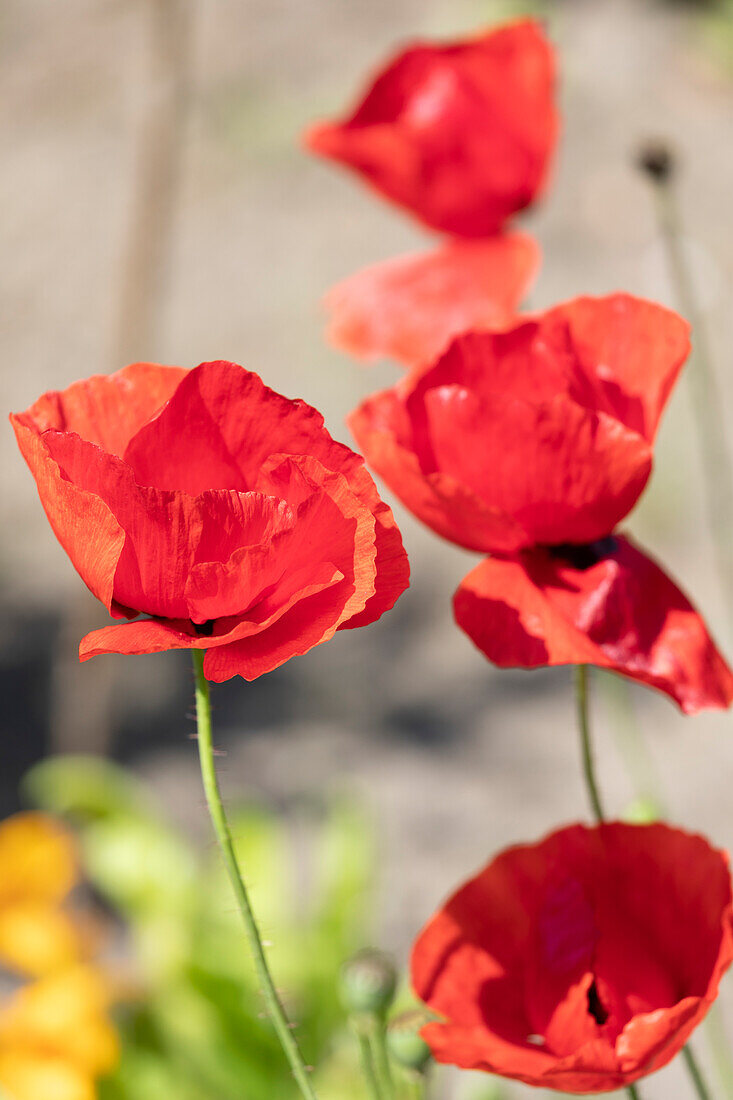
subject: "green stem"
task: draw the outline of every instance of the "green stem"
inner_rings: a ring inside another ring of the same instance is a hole
[[[634,712],[629,681],[605,669],[598,669],[594,679],[606,701],[618,750],[631,780],[635,795],[654,805],[659,816],[663,816],[664,809],[659,780],[651,754],[645,741]]]
[[[587,666],[579,665],[575,667],[575,681],[578,722],[581,739],[584,777],[595,817],[598,823],[603,822],[604,816],[595,775],[591,742],[588,706],[588,675]],[[687,1045],[682,1051],[685,1062],[700,1100],[712,1100],[691,1049]],[[631,1100],[639,1100],[639,1093],[634,1085],[629,1085],[626,1091]]]
[[[708,1042],[711,1053],[724,1094],[731,1100],[733,1100],[733,1068],[726,1034],[721,1006],[717,1001],[711,1008],[703,1025],[707,1033]]]
[[[707,332],[692,276],[684,252],[681,230],[681,219],[676,199],[673,177],[665,173],[653,183],[659,226],[676,295],[680,308],[692,326],[693,358],[689,375],[703,467],[705,497],[717,568],[727,609],[729,631],[733,629],[733,554],[729,551],[733,541],[733,476],[727,439],[726,425],[719,387],[713,367]],[[715,1019],[707,1025],[727,1095],[732,1096],[733,1069],[727,1047],[721,1041]],[[698,1095],[702,1098],[710,1097],[693,1055],[686,1046],[683,1054]]]
[[[579,665],[574,668],[575,680],[576,706],[581,743],[584,778],[595,818],[599,824],[605,820],[595,773],[591,740],[588,701],[588,670],[586,665]],[[633,1100],[641,1100],[635,1085],[629,1085],[626,1090],[628,1096]]]
[[[410,1074],[406,1081],[406,1093],[410,1100],[425,1100],[427,1093],[427,1079],[425,1074],[420,1073]]]
[[[711,1095],[703,1078],[701,1071],[690,1046],[683,1047],[682,1054],[697,1094],[700,1100],[711,1100]]]
[[[717,568],[727,609],[729,630],[733,630],[733,554],[729,551],[733,540],[733,473],[728,445],[724,407],[713,365],[706,328],[685,254],[680,227],[681,222],[672,179],[663,179],[654,184],[659,226],[679,307],[692,326],[693,351],[689,379],[704,476],[704,496],[709,527],[712,535]]]
[[[597,783],[595,776],[590,730],[588,704],[588,671],[586,665],[577,665],[574,670],[575,680],[576,706],[581,743],[584,778],[594,815],[598,823],[603,822],[604,816]]]
[[[356,1029],[360,1051],[362,1068],[370,1100],[384,1100],[380,1087],[375,1068],[371,1039],[358,1025]]]
[[[216,836],[236,898],[244,925],[246,938],[251,952],[267,1011],[292,1070],[293,1075],[305,1100],[318,1100],[309,1079],[308,1071],[270,973],[256,921],[238,863],[229,826],[224,809],[215,768],[209,686],[203,671],[203,651],[193,649],[192,653],[195,675],[195,690],[198,732],[198,744],[202,778],[207,804]]]
[[[650,798],[660,817],[665,815],[665,805],[651,757],[643,742],[642,733],[635,720],[629,697],[628,684],[619,677],[603,671],[601,682],[606,688],[609,700],[614,708],[617,718],[617,737],[629,771],[635,777],[637,790],[643,797]],[[713,1061],[725,1095],[733,1100],[733,1070],[724,1026],[721,1006],[716,1002],[711,1008],[702,1026],[706,1033]]]
[[[387,1100],[394,1100],[394,1085],[386,1042],[386,1031],[383,1019],[376,1019],[372,1035],[376,1066],[383,1092]]]

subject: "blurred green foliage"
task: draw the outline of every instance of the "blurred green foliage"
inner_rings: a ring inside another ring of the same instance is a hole
[[[87,878],[119,920],[118,948],[127,989],[117,1016],[123,1051],[118,1071],[100,1087],[100,1100],[243,1100],[294,1100],[298,1094],[272,1028],[264,1017],[233,898],[213,844],[202,853],[164,821],[142,786],[123,769],[98,759],[68,757],[46,760],[27,776],[26,793],[38,807],[70,818],[78,828]],[[351,806],[336,804],[295,834],[288,825],[263,809],[249,808],[230,814],[237,847],[265,939],[275,940],[267,950],[306,1058],[318,1067],[314,1077],[321,1100],[364,1099],[356,1048],[338,998],[339,967],[365,940],[374,866],[372,843],[365,821]]]
[[[703,45],[711,55],[729,75],[733,75],[733,0],[713,0],[704,10],[702,21],[702,29]]]

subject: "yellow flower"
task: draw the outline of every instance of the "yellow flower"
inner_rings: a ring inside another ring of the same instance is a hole
[[[25,974],[42,975],[75,962],[82,952],[82,931],[61,905],[78,881],[79,873],[74,839],[59,822],[41,813],[16,814],[0,824],[0,964]]]
[[[8,998],[0,1008],[0,1095],[6,1095],[9,1100],[95,1100],[95,1080],[113,1068],[118,1057],[117,1035],[106,1015],[109,1002],[109,988],[101,974],[90,967],[80,965],[43,978],[20,989]]]

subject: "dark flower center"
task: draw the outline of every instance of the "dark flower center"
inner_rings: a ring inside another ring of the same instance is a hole
[[[192,622],[193,629],[197,635],[207,637],[212,637],[215,620],[211,619],[203,623],[199,624]]]
[[[609,1015],[608,1011],[604,1007],[599,995],[595,979],[591,983],[587,993],[588,1011],[600,1027],[608,1020]]]
[[[589,544],[572,544],[566,543],[548,547],[549,554],[556,559],[566,562],[579,571],[585,571],[613,554],[618,549],[618,541],[615,536],[611,535]]]

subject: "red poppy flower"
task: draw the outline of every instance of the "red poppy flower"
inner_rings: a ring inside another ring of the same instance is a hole
[[[431,252],[402,256],[369,266],[334,286],[324,300],[331,319],[326,335],[334,345],[359,358],[370,359],[391,356],[409,366],[431,362],[444,350],[451,338],[465,331],[502,328],[510,324],[540,265],[539,245],[530,237],[522,234],[500,234],[482,241],[452,241]]]
[[[710,707],[727,708],[733,700],[733,674],[717,650],[699,614],[670,578],[627,538],[616,536],[591,545],[529,549],[510,559],[486,558],[463,580],[453,599],[456,622],[492,662],[502,667],[531,668],[550,665],[587,664],[608,668],[668,694],[688,714]]]
[[[397,386],[367,399],[349,418],[352,431],[368,461],[411,511],[441,535],[472,550],[507,553],[538,544],[588,543],[607,536],[631,509],[648,480],[652,464],[653,443],[662,409],[689,350],[689,326],[671,310],[619,293],[605,298],[578,298],[501,333],[470,333],[457,337],[433,367],[408,374]]]
[[[515,1078],[530,1085],[576,1093],[603,1092],[621,1088],[669,1063],[716,998],[720,978],[733,960],[731,885],[727,855],[710,847],[706,840],[662,824],[636,826],[613,823],[592,828],[576,825],[559,830],[537,844],[509,848],[457,891],[421,932],[412,951],[412,980],[417,993],[443,1020],[427,1025],[421,1033],[438,1061]]]
[[[500,228],[508,218],[531,203],[544,184],[558,129],[554,95],[554,56],[539,24],[531,20],[519,20],[473,38],[441,46],[418,43],[397,56],[382,70],[350,117],[339,122],[317,125],[305,135],[309,149],[354,169],[385,196],[404,207],[432,228],[462,237],[488,236]]]
[[[382,502],[360,456],[331,439],[318,412],[301,401],[291,401],[264,386],[259,377],[229,362],[212,362],[191,370],[138,363],[110,376],[79,381],[64,392],[47,394],[25,412],[11,417],[20,448],[36,480],[41,500],[55,533],[88,587],[116,618],[151,617],[94,631],[80,643],[81,660],[104,652],[139,653],[178,648],[206,649],[205,675],[218,682],[237,674],[251,680],[332,636],[336,630],[371,623],[390,607],[408,584],[408,562],[390,509]]]

